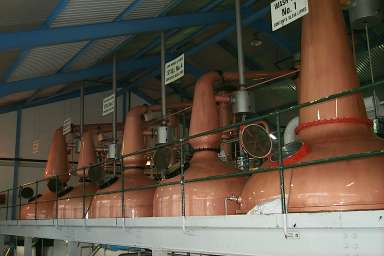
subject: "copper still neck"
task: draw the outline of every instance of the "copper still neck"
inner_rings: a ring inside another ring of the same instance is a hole
[[[299,103],[303,103],[318,99],[356,87],[359,85],[352,54],[349,44],[345,25],[339,0],[309,0],[309,6],[310,12],[303,20],[302,32],[301,73],[301,79],[299,89]],[[361,95],[357,94],[340,98],[306,108],[300,110],[300,124],[297,131],[301,139],[305,141],[320,140],[325,137],[341,135],[336,124],[341,124],[349,123],[350,127],[342,132],[348,132],[348,135],[368,132],[369,130],[366,113]]]
[[[122,155],[133,153],[144,148],[144,136],[142,136],[143,128],[142,114],[146,111],[146,106],[139,106],[134,108],[129,112],[127,113],[125,122],[123,139],[122,150]],[[138,154],[130,156],[124,158],[124,165],[126,168],[133,167],[143,167],[145,164],[145,159],[143,154]]]
[[[200,78],[196,84],[194,92],[194,96],[191,119],[190,126],[190,135],[194,135],[211,130],[215,129],[219,127],[219,123],[218,112],[215,100],[215,94],[214,96],[213,86],[216,81],[220,81],[222,79],[220,75],[216,72],[209,72]],[[194,149],[206,149],[219,148],[221,133],[212,134],[192,139],[190,142]]]
[[[48,156],[48,160],[46,166],[44,174],[44,177],[47,178],[52,177],[58,175],[62,175],[66,173],[68,173],[68,163],[65,138],[64,137],[62,128],[58,128],[54,133]]]
[[[78,162],[78,173],[77,173],[79,177],[83,177],[86,176],[86,172],[81,169],[85,168],[96,163],[97,163],[96,153],[95,150],[93,138],[93,134],[91,130],[86,130],[82,136],[81,140],[79,157]]]

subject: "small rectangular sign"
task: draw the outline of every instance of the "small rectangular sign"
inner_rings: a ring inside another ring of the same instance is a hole
[[[33,140],[35,141],[32,141],[32,152],[33,154],[37,154],[39,151],[39,142],[41,141],[37,140]]]
[[[290,23],[308,14],[309,10],[308,4],[308,0],[277,0],[271,3],[272,30],[274,31],[289,24]]]
[[[111,95],[103,99],[103,109],[102,116],[105,116],[109,114],[114,112],[114,94]]]
[[[71,132],[71,118],[68,118],[64,120],[63,125],[63,135],[65,135]]]
[[[171,83],[175,81],[184,76],[184,54],[180,55],[180,56],[165,64],[165,83],[166,85]]]

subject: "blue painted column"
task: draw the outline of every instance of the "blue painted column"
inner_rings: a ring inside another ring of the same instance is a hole
[[[127,111],[127,94],[125,91],[122,96],[123,97],[122,108],[122,120],[124,126],[125,123],[125,119]]]
[[[17,202],[17,191],[15,190],[18,186],[19,178],[19,167],[20,149],[21,128],[22,114],[22,108],[17,109],[16,131],[15,150],[14,155],[15,161],[14,161],[13,182],[13,190],[14,188],[12,195],[12,205],[15,207],[12,207],[12,219],[16,219],[17,215],[17,209],[15,206]]]

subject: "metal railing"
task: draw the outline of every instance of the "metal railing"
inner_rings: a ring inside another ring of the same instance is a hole
[[[375,83],[338,93],[316,100],[278,110],[261,116],[253,117],[241,122],[236,123],[209,131],[194,135],[180,138],[179,141],[171,142],[150,147],[128,154],[121,156],[114,160],[108,160],[108,164],[119,160],[122,170],[124,170],[124,158],[140,154],[152,152],[160,148],[179,145],[180,151],[180,179],[171,182],[167,181],[157,182],[151,185],[137,186],[133,184],[126,188],[124,182],[124,178],[121,178],[121,189],[114,191],[90,193],[90,194],[85,193],[85,179],[82,180],[83,192],[80,196],[63,196],[59,197],[58,194],[54,200],[37,200],[38,190],[42,187],[41,183],[45,183],[49,179],[55,178],[57,189],[60,176],[51,177],[42,179],[2,191],[0,193],[6,193],[6,206],[0,207],[0,210],[6,209],[6,220],[10,220],[9,211],[12,208],[14,212],[18,207],[18,220],[21,216],[21,208],[25,205],[35,204],[35,220],[38,216],[37,215],[38,204],[56,202],[56,210],[55,219],[59,218],[58,209],[59,201],[64,200],[79,198],[83,199],[83,218],[87,218],[86,199],[98,195],[105,195],[109,194],[122,193],[121,200],[121,216],[125,216],[125,209],[124,192],[144,190],[167,186],[181,186],[181,215],[186,216],[185,185],[191,183],[218,180],[236,177],[250,176],[256,173],[279,171],[280,190],[282,213],[286,214],[288,212],[285,197],[284,171],[288,169],[348,160],[357,159],[380,156],[384,156],[384,149],[376,151],[362,152],[352,154],[335,156],[324,159],[319,159],[308,161],[304,161],[292,164],[284,165],[282,153],[282,134],[280,126],[281,115],[307,107],[350,95],[369,91],[375,88],[384,87],[384,81],[380,81]],[[195,138],[212,134],[240,128],[242,126],[270,118],[274,118],[276,122],[277,132],[278,154],[278,159],[279,165],[275,167],[258,167],[226,174],[190,179],[185,179],[185,150],[183,145]],[[9,200],[11,193],[20,193],[21,189],[28,186],[34,186],[36,198],[33,202],[23,202],[19,195],[19,202],[13,202],[9,205]],[[83,171],[84,177],[86,169],[100,166],[106,162],[91,165],[77,170],[78,171]]]

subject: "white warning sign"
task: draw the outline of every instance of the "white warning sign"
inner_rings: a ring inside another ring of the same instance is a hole
[[[271,3],[272,32],[273,31],[285,26],[294,21],[308,14],[309,10],[308,4],[308,0],[277,0]]]
[[[171,83],[175,81],[184,76],[184,54],[180,55],[180,56],[165,64],[165,83],[166,85]]]
[[[71,132],[72,125],[71,120],[71,118],[68,118],[64,120],[63,125],[63,135],[65,135]]]
[[[103,103],[102,116],[105,116],[109,114],[114,112],[114,105],[115,107],[114,101],[115,99],[114,94],[111,95],[103,99]]]

